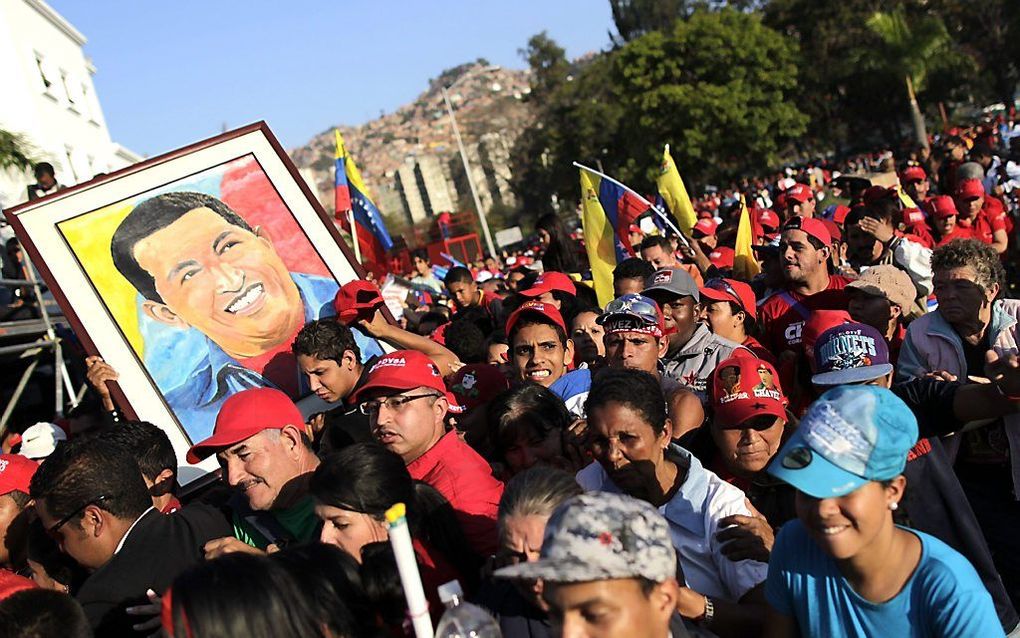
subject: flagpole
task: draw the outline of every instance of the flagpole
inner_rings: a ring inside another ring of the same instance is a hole
[[[601,172],[576,162],[571,163],[576,167],[594,174],[622,188],[636,197],[645,204],[659,216],[662,220],[679,238],[683,242],[685,246],[691,247],[686,237],[671,221],[660,209],[634,190],[624,184]]]
[[[357,233],[357,226],[355,219],[353,208],[347,211],[347,216],[351,234],[353,247],[355,254],[356,260],[358,263],[362,263],[361,253]]]

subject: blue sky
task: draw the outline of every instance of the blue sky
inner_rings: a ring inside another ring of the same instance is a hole
[[[221,132],[224,123],[230,129],[264,118],[287,149],[298,146],[335,124],[361,124],[414,99],[444,69],[482,57],[494,64],[523,69],[525,64],[518,52],[530,36],[545,29],[572,57],[607,47],[612,21],[608,0],[518,0],[511,2],[432,0],[285,0],[129,2],[110,0],[48,0],[49,4],[88,37],[85,49],[97,68],[95,83],[113,140],[139,153],[152,156]]]

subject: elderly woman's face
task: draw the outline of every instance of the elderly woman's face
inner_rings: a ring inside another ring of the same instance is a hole
[[[510,565],[526,562],[536,562],[539,558],[545,529],[550,516],[534,515],[507,516],[501,523],[501,538],[502,544],[501,553],[505,564]],[[548,607],[542,598],[543,580],[520,579],[513,582],[522,595],[533,604],[543,610],[548,611]]]
[[[976,283],[977,273],[971,265],[936,271],[933,276],[934,292],[939,303],[938,312],[952,325],[974,322],[978,319],[982,308],[993,301],[997,290],[987,290]]]
[[[670,439],[670,428],[666,427],[658,436],[641,413],[629,406],[610,401],[588,412],[588,448],[595,460],[599,462],[612,480],[622,491],[637,498],[648,500],[655,494],[657,472],[666,461],[664,451]]]

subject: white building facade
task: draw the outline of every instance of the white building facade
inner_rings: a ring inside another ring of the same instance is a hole
[[[34,151],[34,158],[53,164],[59,184],[69,186],[87,181],[97,174],[110,172],[139,161],[141,157],[111,140],[92,79],[96,70],[82,50],[87,38],[42,0],[1,0],[0,8],[0,129],[24,135]],[[27,200],[27,186],[35,181],[33,175],[0,170],[0,206],[9,207]]]

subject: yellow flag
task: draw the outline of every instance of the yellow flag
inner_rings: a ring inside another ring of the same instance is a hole
[[[920,208],[909,195],[904,192],[900,186],[895,186],[897,193],[902,205],[906,208]]]
[[[580,179],[582,210],[582,226],[587,254],[591,269],[594,286],[600,306],[604,307],[614,299],[613,273],[616,263],[616,233],[601,204],[598,195],[598,188],[601,178],[580,169]]]
[[[689,238],[697,219],[695,211],[674,161],[669,152],[668,143],[665,147],[659,170],[657,181],[658,190],[669,210],[676,217],[680,230]]]
[[[760,272],[760,267],[752,251],[753,232],[750,214],[742,194],[740,201],[740,215],[734,250],[734,263],[733,272],[734,278],[744,281],[748,281]]]

